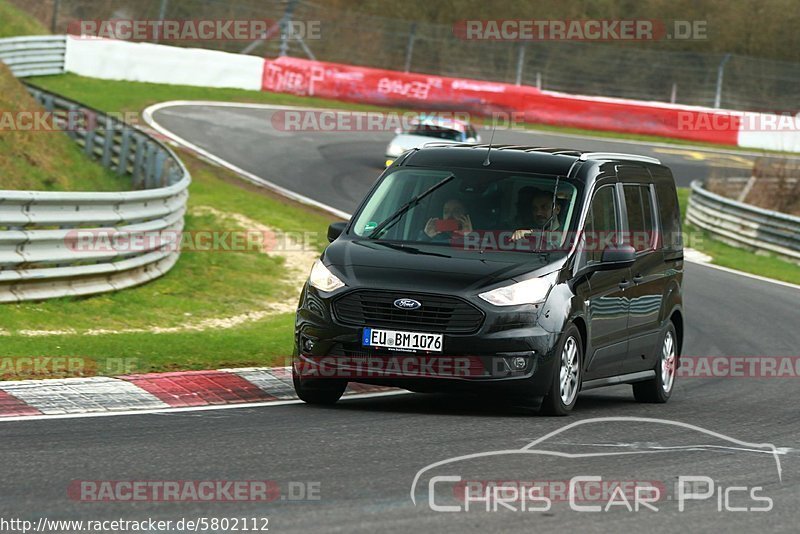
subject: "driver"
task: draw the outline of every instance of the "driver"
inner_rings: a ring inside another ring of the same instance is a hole
[[[535,232],[551,233],[560,230],[560,224],[558,217],[562,207],[557,203],[553,204],[553,194],[539,189],[524,188],[520,192],[519,215],[516,222],[517,229],[512,236],[512,240],[518,240],[529,236]]]

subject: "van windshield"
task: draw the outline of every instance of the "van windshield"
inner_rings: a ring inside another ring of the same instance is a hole
[[[563,177],[480,169],[400,168],[386,176],[372,193],[356,217],[351,230],[358,236],[375,240],[447,246],[476,251],[565,252],[571,247],[570,230],[578,216],[578,187]]]
[[[463,132],[449,128],[441,126],[425,124],[419,124],[414,126],[406,132],[407,134],[434,138],[439,139],[455,141],[464,141],[466,137]]]

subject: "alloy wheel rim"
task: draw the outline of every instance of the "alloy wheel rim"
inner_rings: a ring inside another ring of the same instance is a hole
[[[661,363],[661,378],[662,388],[665,393],[669,393],[673,387],[675,374],[675,367],[676,359],[674,337],[670,330],[666,335],[662,346]]]
[[[576,339],[571,336],[566,340],[561,354],[560,377],[560,397],[563,404],[568,406],[573,402],[577,394],[578,388],[579,367],[578,346]]]

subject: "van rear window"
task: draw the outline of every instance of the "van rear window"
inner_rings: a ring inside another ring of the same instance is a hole
[[[680,213],[676,190],[671,184],[659,180],[656,184],[656,192],[658,200],[658,211],[660,215],[662,234],[663,249],[679,251],[683,249]]]

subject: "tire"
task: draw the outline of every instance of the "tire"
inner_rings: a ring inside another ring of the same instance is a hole
[[[293,367],[292,371],[293,383],[296,394],[300,399],[309,404],[318,405],[333,405],[341,398],[347,386],[347,382],[333,379],[323,379],[311,381],[302,381]]]
[[[582,365],[584,360],[583,347],[580,332],[575,325],[571,324],[564,333],[554,354],[558,360],[554,373],[550,390],[543,400],[541,406],[541,413],[554,416],[565,416],[571,412],[577,401],[577,396],[581,386],[582,376]]]
[[[654,370],[656,374],[655,378],[645,381],[632,384],[634,397],[638,402],[647,403],[666,403],[670,397],[674,388],[675,375],[678,358],[677,336],[674,324],[670,321],[659,343],[659,358]]]

